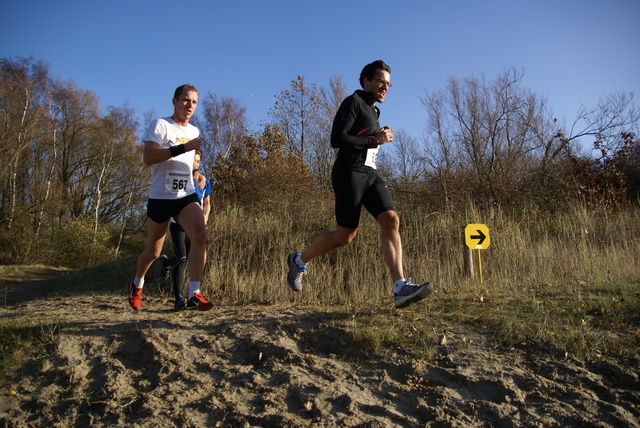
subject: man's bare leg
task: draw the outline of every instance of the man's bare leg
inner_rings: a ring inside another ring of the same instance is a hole
[[[326,253],[336,248],[347,245],[354,240],[357,233],[357,228],[354,229],[338,226],[336,230],[324,233],[317,237],[307,249],[301,254],[301,258],[304,263],[308,263],[312,259],[318,256]]]
[[[384,260],[389,270],[390,275],[393,282],[404,278],[402,262],[402,246],[400,234],[400,224],[398,214],[394,211],[390,210],[380,214],[376,219],[380,226],[381,246]]]

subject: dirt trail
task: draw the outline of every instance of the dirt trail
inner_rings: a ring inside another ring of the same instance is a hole
[[[488,338],[469,331],[449,331],[434,361],[422,361],[404,350],[390,350],[384,355],[366,355],[348,334],[349,315],[336,310],[318,310],[288,306],[219,307],[204,313],[168,311],[172,302],[163,298],[145,298],[142,312],[132,312],[125,299],[106,295],[48,295],[45,283],[4,283],[5,304],[0,307],[0,318],[7,320],[24,318],[48,320],[61,329],[47,359],[26,361],[6,388],[1,391],[0,419],[6,427],[53,426],[224,427],[414,427],[423,426],[468,427],[503,426],[552,427],[557,426],[640,427],[640,370],[636,361],[622,362],[602,361],[588,365],[539,352],[503,352]]]

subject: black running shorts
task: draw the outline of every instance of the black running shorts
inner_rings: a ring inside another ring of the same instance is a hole
[[[366,172],[340,168],[334,168],[332,172],[332,183],[336,199],[335,209],[337,224],[342,227],[354,229],[359,226],[360,215],[362,205],[375,218],[383,212],[395,209],[391,194],[383,179],[376,171]]]
[[[174,217],[178,214],[188,205],[193,202],[198,203],[198,197],[196,193],[191,194],[180,199],[173,200],[161,199],[149,199],[147,206],[147,216],[153,221],[160,224],[170,220],[171,217]]]

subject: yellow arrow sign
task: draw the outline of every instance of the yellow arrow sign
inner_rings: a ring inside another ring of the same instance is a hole
[[[486,225],[482,224],[468,224],[465,229],[465,237],[466,245],[471,249],[485,249],[489,247],[490,241],[489,231]]]

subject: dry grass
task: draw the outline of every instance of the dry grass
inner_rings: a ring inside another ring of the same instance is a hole
[[[309,212],[293,216],[268,213],[250,214],[239,209],[220,209],[213,213],[203,291],[209,296],[229,304],[263,303],[321,307],[340,306],[350,319],[352,340],[364,352],[384,353],[392,349],[409,348],[431,359],[445,332],[458,327],[494,337],[503,347],[538,348],[583,359],[637,357],[640,346],[640,210],[634,209],[611,216],[599,216],[578,207],[553,216],[532,210],[511,217],[499,209],[483,212],[472,207],[461,213],[427,212],[419,207],[401,212],[406,274],[417,282],[428,280],[438,285],[436,293],[423,303],[401,310],[393,309],[391,283],[380,254],[377,224],[364,213],[359,234],[352,244],[315,259],[310,264],[303,292],[294,294],[286,285],[286,255],[301,250],[319,234],[334,227],[331,204],[315,202]],[[131,257],[95,267],[62,274],[46,289],[123,295],[134,268],[135,258]],[[4,321],[0,326],[0,351],[3,368],[16,359],[16,351],[41,352],[57,330],[52,321],[42,320],[30,325],[14,325]],[[469,223],[487,224],[491,235],[491,246],[482,252],[484,282],[463,276],[462,229]],[[26,279],[17,277],[31,271],[33,281],[52,273],[50,268],[37,266],[32,269],[5,266],[0,268],[0,277],[5,284]],[[147,277],[147,293],[169,294],[168,287],[159,283],[157,269],[152,268]]]
[[[320,212],[292,217],[264,214],[252,217],[235,208],[216,212],[209,248],[209,267],[205,281],[207,293],[232,302],[292,303],[305,306],[345,305],[355,314],[354,332],[374,343],[432,344],[437,342],[438,329],[420,329],[407,336],[403,331],[425,323],[435,325],[462,323],[491,333],[505,346],[550,346],[559,352],[584,357],[636,354],[640,340],[640,319],[637,310],[640,304],[640,215],[637,209],[609,216],[600,216],[577,207],[553,216],[532,210],[511,217],[498,208],[484,213],[472,207],[462,213],[438,213],[422,211],[418,208],[401,212],[406,274],[418,282],[428,280],[438,284],[438,291],[427,303],[409,309],[414,317],[405,321],[393,316],[390,280],[380,254],[377,224],[364,213],[359,234],[352,244],[317,258],[310,263],[302,294],[293,294],[287,289],[285,259],[288,253],[301,250],[320,233],[333,228],[331,208],[325,206]],[[491,235],[491,247],[482,251],[483,283],[463,276],[463,252],[462,229],[469,223],[487,224]],[[387,319],[394,319],[387,329]],[[373,315],[370,308],[378,308]]]

